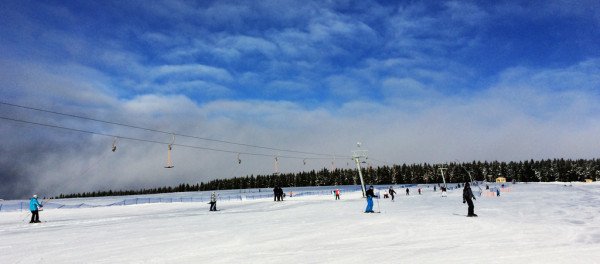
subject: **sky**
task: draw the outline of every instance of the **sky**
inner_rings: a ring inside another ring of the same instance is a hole
[[[552,158],[597,158],[600,153],[600,18],[598,1],[497,1],[488,4],[477,1],[77,1],[8,1],[0,2],[0,109],[1,117],[0,198],[21,198],[36,193],[43,195],[98,190],[154,187],[238,176],[328,168],[351,168],[350,152],[361,142],[373,165],[489,160],[513,161]],[[15,107],[6,103],[195,137],[176,137],[172,153],[173,169],[164,169],[171,135]],[[6,118],[95,132],[91,134],[17,122]],[[114,137],[99,134],[119,136],[116,153],[109,151]],[[282,150],[327,154],[312,155]],[[124,138],[163,142],[158,144]]]

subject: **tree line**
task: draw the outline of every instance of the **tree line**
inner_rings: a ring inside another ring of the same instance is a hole
[[[580,159],[574,160],[569,159],[535,160],[514,162],[484,161],[475,161],[468,163],[431,164],[425,163],[417,164],[387,165],[374,167],[368,166],[362,169],[363,178],[366,184],[378,185],[397,184],[415,184],[438,183],[444,182],[439,168],[445,168],[444,175],[446,182],[466,182],[471,180],[484,181],[494,181],[498,177],[505,177],[507,181],[528,182],[543,182],[558,181],[562,182],[581,181],[588,179],[600,180],[600,159]],[[219,179],[193,184],[181,184],[173,187],[169,186],[156,188],[133,190],[100,191],[66,194],[61,194],[54,198],[68,198],[130,195],[216,190],[262,188],[287,187],[323,186],[342,185],[359,185],[360,181],[357,169],[340,169],[330,170],[324,168],[318,171],[314,170],[305,172],[289,173],[284,173],[276,175],[254,175],[224,179]]]

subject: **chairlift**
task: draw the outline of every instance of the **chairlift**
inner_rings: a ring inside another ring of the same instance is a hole
[[[165,168],[169,168],[167,169],[174,168],[174,166],[171,157],[172,145],[173,145],[175,141],[175,137],[173,133],[172,135],[172,139],[170,144],[168,144],[168,152],[166,166],[163,167]]]
[[[241,164],[242,161],[240,157],[240,152],[239,154],[238,152],[237,157],[238,164]]]
[[[115,152],[117,148],[116,144],[117,142],[117,137],[114,137],[112,145],[112,152]]]
[[[306,159],[303,159],[303,165],[306,165]]]

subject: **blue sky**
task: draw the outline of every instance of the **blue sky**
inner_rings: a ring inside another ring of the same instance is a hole
[[[422,1],[165,1],[1,1],[0,10],[0,75],[2,100],[32,106],[227,140],[285,148],[347,153],[355,140],[363,140],[379,158],[394,162],[440,162],[456,160],[513,160],[561,157],[597,157],[600,108],[596,105],[600,97],[600,18],[598,1]],[[44,169],[51,159],[23,153],[18,156],[33,164],[14,169],[27,176]],[[177,181],[213,179],[215,174],[190,176],[191,166],[174,173]],[[96,159],[91,151],[89,155],[74,155],[72,161],[81,169]],[[43,130],[21,139],[26,142],[49,141]],[[2,112],[24,118],[37,118],[30,114],[2,106]],[[229,157],[213,157],[209,171],[216,172]],[[272,166],[256,166],[240,172],[257,173],[270,170]],[[118,183],[99,180],[87,188],[110,187]],[[2,134],[21,133],[26,128],[10,125]],[[50,175],[77,174],[77,170],[54,169]],[[81,144],[101,144],[100,139],[83,137]],[[120,184],[135,186],[140,178],[132,177]],[[158,177],[154,184],[172,183]],[[99,127],[103,131],[120,132],[113,128]],[[130,168],[121,174],[141,173]],[[52,137],[49,144],[57,144],[62,141]],[[304,168],[290,165],[291,172]],[[127,158],[137,159],[134,151]],[[73,121],[55,120],[60,124]]]

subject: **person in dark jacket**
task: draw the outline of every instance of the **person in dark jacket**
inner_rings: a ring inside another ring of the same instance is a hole
[[[477,217],[477,216],[474,212],[474,207],[473,200],[476,200],[474,195],[473,195],[469,182],[465,183],[463,190],[463,203],[467,203],[468,205],[468,212],[467,216],[470,217]]]
[[[278,186],[273,189],[274,195],[274,201],[281,201],[281,195],[282,189]]]
[[[410,191],[409,192],[409,188],[406,188],[406,195],[409,195]]]
[[[365,212],[366,213],[374,213],[373,208],[373,197],[379,198],[379,197],[375,195],[373,186],[370,186],[368,190],[366,191],[367,201],[367,206]]]
[[[388,191],[389,195],[391,196],[391,200],[394,201],[394,198],[396,193],[392,186],[391,185]]]
[[[39,220],[39,209],[44,206],[42,204],[38,202],[37,195],[33,195],[33,196],[30,201],[30,211],[32,215],[31,218],[30,223],[38,223],[42,222]]]

